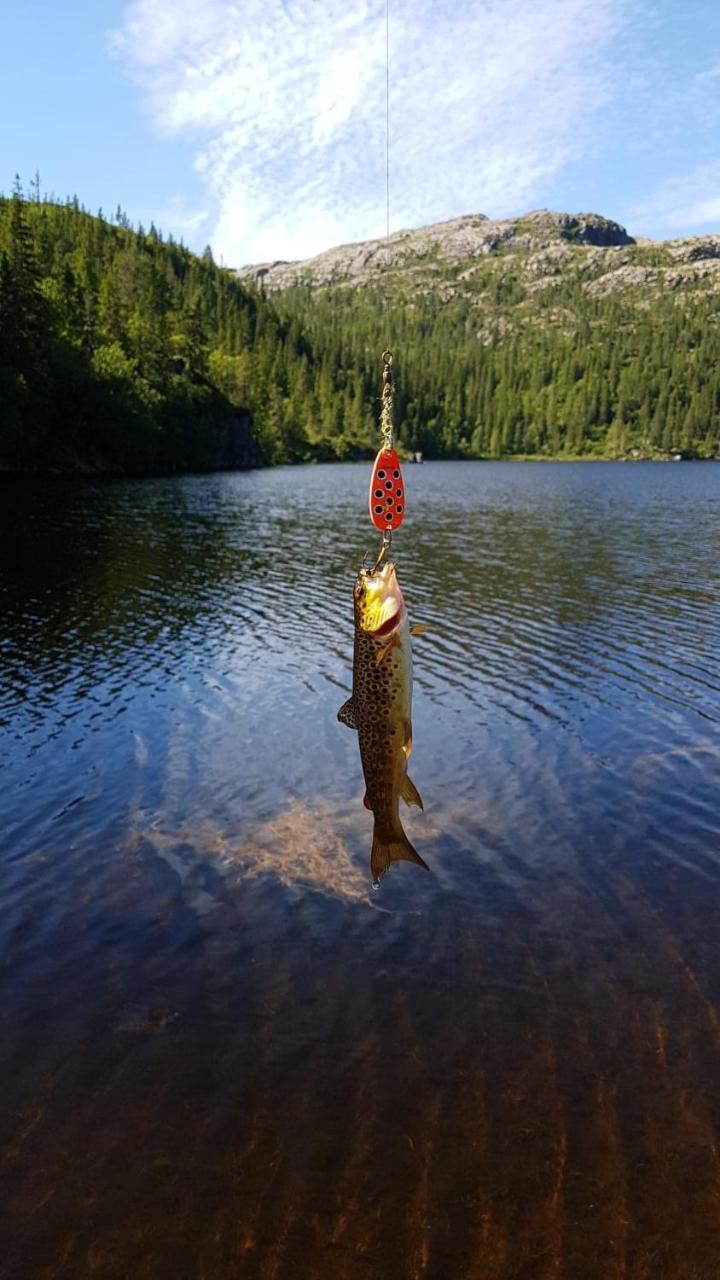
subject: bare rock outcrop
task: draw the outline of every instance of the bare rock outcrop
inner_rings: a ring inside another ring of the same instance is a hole
[[[542,306],[545,319],[550,319],[553,290],[575,280],[587,294],[600,298],[625,293],[638,305],[649,303],[658,291],[676,291],[684,286],[720,292],[720,233],[661,242],[633,238],[620,223],[593,213],[563,213],[540,208],[518,218],[492,219],[482,214],[471,214],[416,229],[398,231],[390,237],[335,247],[310,259],[295,262],[273,261],[243,268],[235,274],[267,290],[282,290],[301,283],[321,288],[333,285],[360,286],[384,279],[388,288],[402,290],[406,300],[431,296],[443,303],[460,296],[468,296],[474,305],[491,310],[512,308],[526,299],[529,306]]]
[[[342,283],[363,284],[384,272],[434,260],[448,264],[457,264],[505,252],[562,249],[563,244],[604,246],[633,244],[633,240],[619,224],[595,214],[566,214],[538,209],[521,218],[493,220],[481,214],[467,215],[416,229],[396,232],[388,240],[378,239],[335,247],[312,258],[300,261],[263,263],[241,268],[235,274],[268,289],[282,289],[306,282],[320,287]]]

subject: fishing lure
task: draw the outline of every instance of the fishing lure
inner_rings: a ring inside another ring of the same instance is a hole
[[[383,447],[378,453],[372,471],[369,495],[369,510],[372,523],[381,532],[397,530],[403,522],[405,510],[405,492],[399,458],[396,449]]]

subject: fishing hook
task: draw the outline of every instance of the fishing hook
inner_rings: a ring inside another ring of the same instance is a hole
[[[392,539],[392,535],[390,530],[384,530],[382,537],[382,543],[379,554],[371,571],[371,576],[376,573],[385,559],[390,554]]]

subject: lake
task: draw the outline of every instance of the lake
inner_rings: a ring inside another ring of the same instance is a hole
[[[352,683],[352,584],[361,553],[377,546],[365,511],[369,466],[325,466],[143,481],[2,479],[0,487],[0,1088],[0,1275],[13,1279],[156,1280],[718,1280],[720,1254],[720,467],[710,464],[442,464],[406,467],[409,516],[394,545],[410,618],[429,627],[415,642],[414,776],[426,811],[407,810],[406,830],[431,872],[400,863],[370,892],[370,835],[356,736],[335,719]]]

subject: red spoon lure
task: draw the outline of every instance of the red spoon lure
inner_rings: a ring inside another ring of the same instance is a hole
[[[399,457],[395,448],[383,448],[378,452],[373,468],[369,494],[369,512],[373,524],[380,532],[397,530],[403,522],[405,511],[405,488],[402,477]]]

